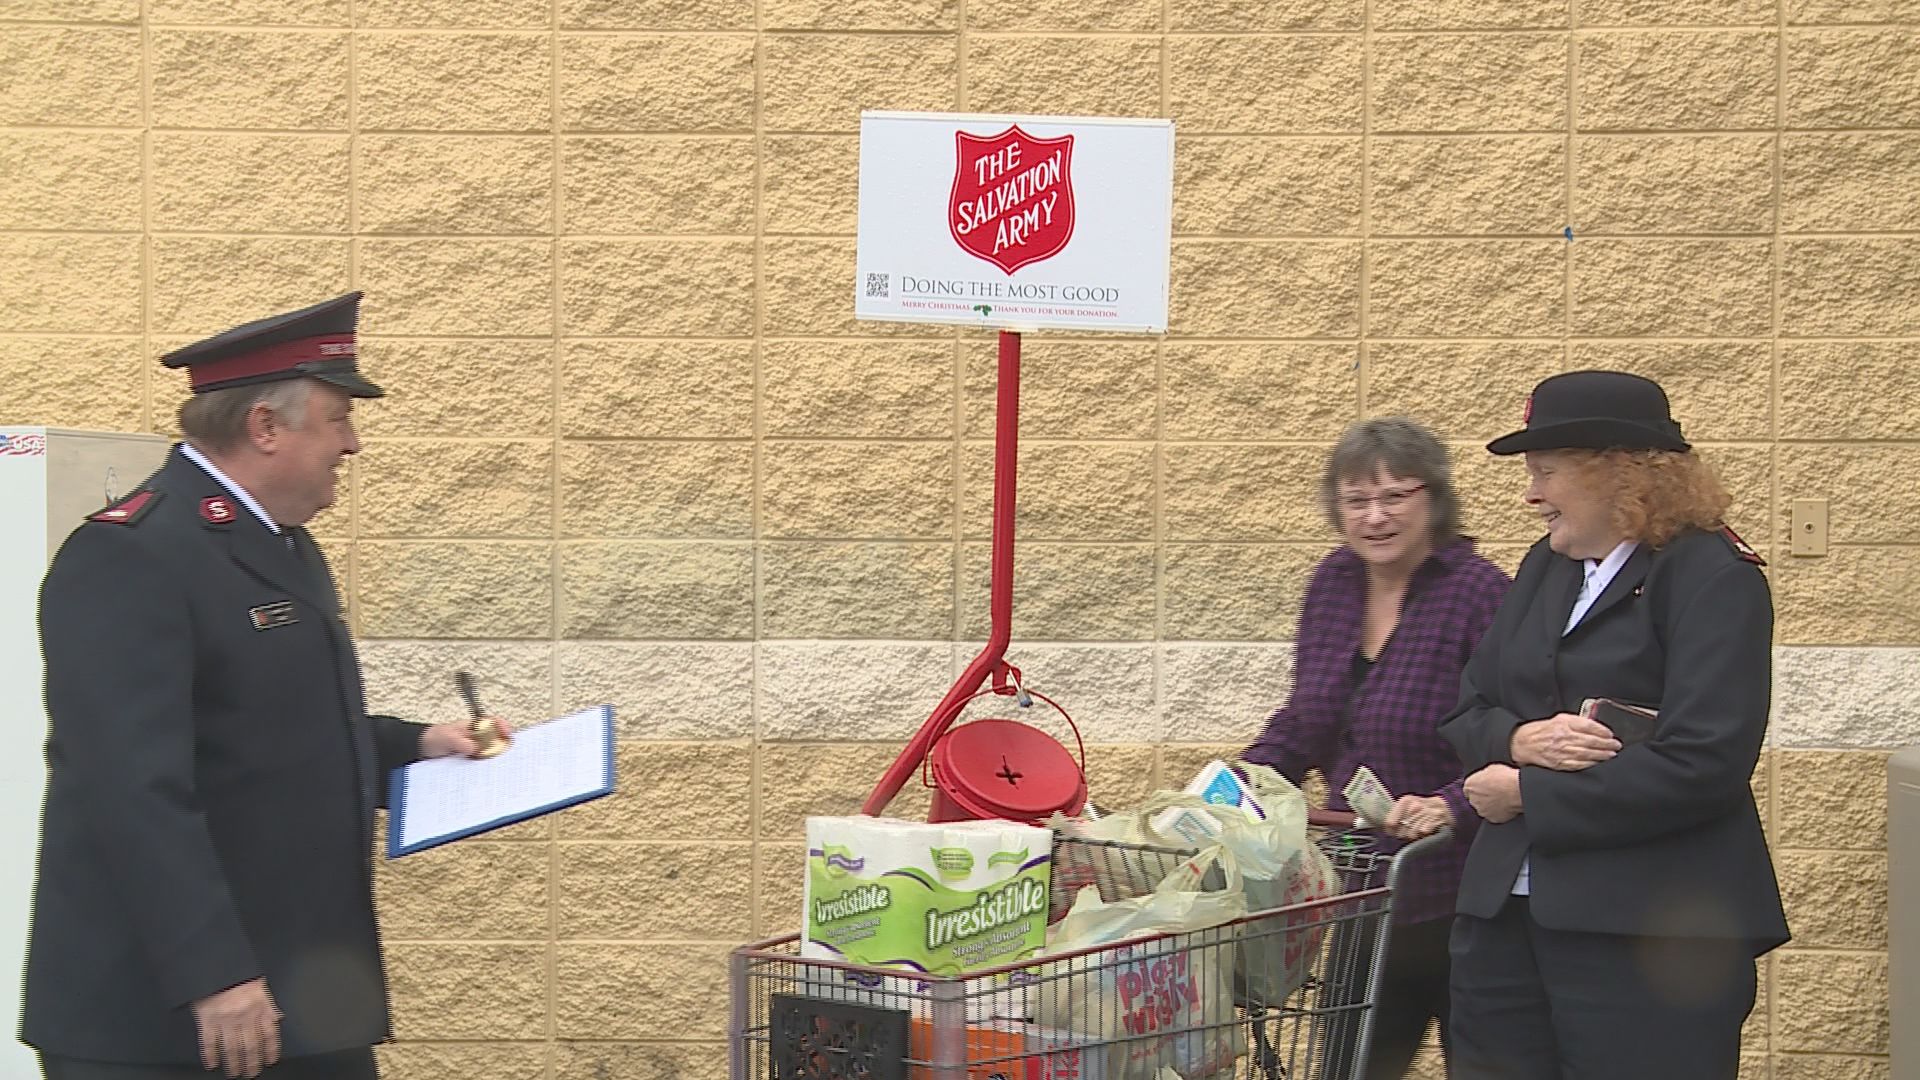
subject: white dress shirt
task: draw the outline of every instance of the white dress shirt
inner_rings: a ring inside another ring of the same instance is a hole
[[[1603,560],[1585,560],[1582,589],[1573,606],[1562,636],[1574,630],[1619,572],[1639,544],[1635,541],[1622,541]],[[1530,858],[1523,862],[1511,891],[1513,895],[1530,896]]]

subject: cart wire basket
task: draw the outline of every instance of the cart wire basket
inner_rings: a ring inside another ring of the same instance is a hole
[[[1351,828],[1316,828],[1313,839],[1332,864],[1337,885],[1331,895],[1246,916],[1208,929],[1144,936],[948,977],[801,956],[797,933],[741,947],[730,955],[730,1080],[1163,1080],[1169,1074],[1190,1080],[1356,1080],[1364,1071],[1371,1038],[1371,1015],[1390,934],[1393,893],[1404,861],[1449,839],[1445,831],[1390,852]],[[1195,851],[1055,835],[1052,913],[1056,919],[1089,884],[1108,902],[1147,894]],[[1202,882],[1202,890],[1226,887],[1216,867]]]

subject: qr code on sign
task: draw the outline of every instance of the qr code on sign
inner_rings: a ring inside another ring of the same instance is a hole
[[[883,273],[868,273],[866,277],[866,296],[872,298],[884,298],[889,296],[890,275]]]

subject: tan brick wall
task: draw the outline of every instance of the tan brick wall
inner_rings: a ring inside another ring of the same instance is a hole
[[[1471,529],[1509,566],[1538,531],[1518,505],[1518,471],[1478,447],[1515,424],[1524,390],[1556,369],[1611,365],[1656,375],[1738,496],[1734,523],[1773,560],[1779,643],[1774,741],[1756,778],[1797,938],[1765,963],[1745,1075],[1779,1080],[1886,1076],[1884,748],[1920,740],[1920,580],[1902,508],[1920,434],[1913,351],[1920,338],[1920,8],[1907,0],[735,0],[0,0],[0,422],[168,432],[183,383],[151,362],[159,351],[236,322],[363,287],[367,366],[394,394],[369,406],[345,501],[316,524],[347,590],[379,704],[435,720],[456,715],[444,675],[457,664],[483,671],[489,700],[525,719],[604,700],[620,706],[622,794],[602,803],[382,868],[401,1041],[385,1057],[392,1077],[719,1077],[726,946],[795,924],[800,819],[851,809],[985,634],[994,347],[986,335],[853,322],[847,303],[860,108],[1000,110],[1170,116],[1178,122],[1171,334],[1164,340],[1037,337],[1027,341],[1015,659],[1073,709],[1092,738],[1095,793],[1125,803],[1244,739],[1285,690],[1290,630],[1306,570],[1329,543],[1307,480],[1330,440],[1356,416],[1410,411],[1455,442]],[[1831,499],[1833,553],[1817,560],[1786,556],[1787,507],[1794,498]]]

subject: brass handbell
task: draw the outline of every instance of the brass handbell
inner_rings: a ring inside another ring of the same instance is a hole
[[[467,706],[470,715],[469,732],[478,747],[472,757],[483,759],[494,757],[506,751],[511,744],[511,739],[499,731],[496,725],[486,714],[478,699],[473,675],[466,671],[456,671],[455,676],[456,688]]]

